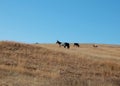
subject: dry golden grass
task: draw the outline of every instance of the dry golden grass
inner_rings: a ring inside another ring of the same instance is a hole
[[[12,42],[3,41],[1,42],[0,43],[0,86],[120,86],[120,46],[112,45],[97,45],[100,47],[96,48],[92,48],[92,44],[81,44],[79,49],[72,46],[71,47],[70,49],[66,49],[62,47],[59,47],[55,44],[28,44]]]

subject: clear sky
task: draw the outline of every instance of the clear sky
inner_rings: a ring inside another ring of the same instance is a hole
[[[5,40],[21,42],[32,43],[36,42],[43,43],[55,43],[57,39],[58,40],[65,42],[69,42],[90,43],[94,43],[115,44],[120,44],[120,0],[0,0],[0,41]]]

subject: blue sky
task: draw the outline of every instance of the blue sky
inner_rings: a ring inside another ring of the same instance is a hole
[[[115,44],[120,44],[120,0],[0,0],[0,41],[5,40],[21,42],[32,43],[36,42],[43,43],[55,43],[57,39],[58,40],[65,42],[69,42],[90,43],[94,43]]]

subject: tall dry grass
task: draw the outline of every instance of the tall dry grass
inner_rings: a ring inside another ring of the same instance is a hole
[[[59,48],[58,46],[54,44],[50,44],[46,45],[44,44],[36,44],[38,45],[31,44],[27,44],[14,42],[10,42],[2,41],[0,44],[0,84],[1,86],[5,85],[10,86],[120,86],[120,64],[119,55],[120,57],[119,51],[119,47],[115,47],[103,46],[102,45],[98,48],[94,48],[89,45],[83,45],[79,48],[76,48],[72,47],[69,49]]]

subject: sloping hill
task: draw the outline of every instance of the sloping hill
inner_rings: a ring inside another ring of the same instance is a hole
[[[61,47],[59,47],[55,44],[26,44],[22,43],[10,42],[3,41],[1,42],[0,43],[0,86],[120,86],[120,46],[112,45],[101,45],[100,44],[98,48],[93,48],[91,44],[81,44],[80,48],[71,47],[70,49],[66,49]]]

